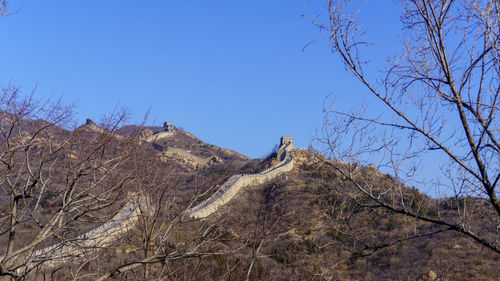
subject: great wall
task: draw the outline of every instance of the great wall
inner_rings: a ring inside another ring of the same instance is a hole
[[[204,166],[209,165],[213,163],[217,163],[224,162],[219,157],[215,156],[202,157],[192,154],[191,151],[179,148],[173,147],[167,147],[161,149],[163,155],[173,157],[171,156],[176,156],[188,162],[192,162],[194,166]],[[165,122],[163,131],[158,132],[154,134],[148,136],[144,136],[142,140],[150,143],[154,143],[159,140],[167,137],[171,137],[175,135],[176,129],[171,122]],[[190,133],[184,132],[185,134],[194,138]]]
[[[178,156],[183,159],[194,162],[195,164],[200,166],[204,166],[208,165],[212,163],[218,163],[223,161],[220,158],[216,156],[212,156],[206,157],[205,158],[197,156],[193,154],[189,151],[179,148],[171,147],[167,147],[162,153],[166,156]]]
[[[139,220],[140,215],[145,211],[151,215],[153,208],[150,203],[149,198],[143,195],[133,194],[129,195],[130,200],[108,222],[77,237],[66,243],[53,245],[36,251],[26,257],[26,261],[32,264],[32,267],[37,266],[39,261],[46,260],[50,260],[44,263],[44,266],[53,267],[65,262],[71,257],[83,256],[90,251],[109,246],[120,237],[132,229]],[[293,156],[291,152],[295,149],[292,137],[282,136],[277,154],[277,158],[281,162],[257,174],[239,174],[231,177],[214,193],[208,198],[199,204],[185,211],[185,214],[195,219],[202,219],[207,217],[214,213],[226,204],[232,199],[245,187],[262,184],[277,177],[278,176],[293,169]],[[167,136],[173,133],[170,129],[168,132],[160,132],[149,137],[146,141],[153,142],[159,138]],[[103,130],[94,123],[88,121],[86,125],[97,131]]]
[[[293,170],[293,159],[291,151],[294,150],[293,137],[282,137],[280,146],[277,155],[281,161],[268,169],[257,174],[253,174],[235,175],[228,179],[217,191],[204,201],[186,211],[190,216],[196,219],[200,219],[205,218],[214,213],[238,194],[241,189],[248,186],[261,184],[274,178],[281,174]]]
[[[175,128],[172,124],[171,122],[164,122],[164,127],[163,125],[164,130],[151,135],[151,136],[146,137],[144,140],[147,142],[155,142],[160,139],[167,137],[173,136],[174,134]]]
[[[136,225],[142,213],[151,214],[154,212],[154,208],[150,203],[149,198],[141,194],[134,193],[128,195],[128,201],[109,221],[96,228],[74,238],[59,244],[40,249],[25,257],[24,263],[29,262],[30,268],[35,267],[42,261],[46,261],[43,265],[47,267],[54,267],[66,262],[69,258],[82,257],[87,253],[91,253],[100,248],[108,247],[119,238],[131,230]]]
[[[277,159],[281,161],[277,164],[257,174],[240,174],[230,177],[225,183],[221,185],[219,189],[208,198],[199,204],[185,211],[190,216],[196,219],[200,219],[205,218],[214,213],[237,195],[242,188],[249,186],[262,184],[265,182],[273,179],[280,175],[293,169],[293,157],[291,151],[295,149],[292,136],[282,136],[279,148],[277,152]],[[174,135],[175,129],[171,122],[164,122],[164,130],[143,138],[148,142],[154,142],[159,139]],[[213,161],[213,157],[203,158],[193,155],[189,152],[178,148],[167,148],[166,153],[174,154],[178,154],[190,159],[197,161],[203,164]]]
[[[146,196],[135,193],[136,194],[129,194],[127,203],[106,223],[75,238],[47,247],[35,251],[27,255],[15,257],[1,256],[0,260],[15,264],[27,264],[26,270],[30,270],[39,266],[42,261],[44,267],[55,267],[65,263],[71,258],[81,257],[88,253],[92,253],[101,248],[108,247],[119,238],[131,230],[139,220],[141,213],[152,214],[155,208],[150,204],[149,200]]]

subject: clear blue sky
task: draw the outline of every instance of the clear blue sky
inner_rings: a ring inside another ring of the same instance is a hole
[[[37,97],[63,97],[66,103],[77,103],[77,120],[83,123],[87,116],[98,120],[103,114],[111,112],[118,103],[128,106],[135,113],[131,122],[139,122],[147,110],[151,108],[150,123],[160,124],[164,121],[171,121],[210,143],[236,150],[251,157],[261,157],[270,151],[282,135],[294,135],[297,146],[306,147],[322,121],[322,101],[328,94],[336,94],[346,109],[362,100],[366,93],[345,71],[338,59],[331,55],[326,40],[313,44],[303,51],[303,47],[312,40],[319,39],[322,34],[300,15],[325,14],[326,0],[249,1],[125,1],[11,0],[11,9],[20,9],[17,14],[0,19],[0,84],[4,85],[11,80],[22,86],[26,94],[37,84]],[[391,44],[399,30],[399,8],[390,1],[390,6],[380,7],[379,1],[369,1],[364,13],[373,35],[381,42]],[[384,59],[386,54],[374,54],[375,57]]]

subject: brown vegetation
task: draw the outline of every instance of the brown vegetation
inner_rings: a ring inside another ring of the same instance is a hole
[[[232,174],[261,172],[277,161],[272,158],[248,161],[226,156],[226,162],[194,170],[173,159],[162,161],[158,156],[161,145],[141,142],[139,134],[117,138],[109,128],[118,127],[112,123],[101,123],[102,130],[95,130],[85,125],[69,131],[61,127],[70,116],[68,108],[55,106],[48,116],[28,115],[32,100],[25,100],[7,91],[4,96],[17,102],[2,108],[3,142],[2,221],[2,275],[16,280],[66,280],[71,279],[98,280],[118,278],[122,280],[155,280],[163,278],[174,280],[343,280],[353,279],[374,280],[386,279],[445,280],[495,279],[500,257],[451,231],[377,206],[346,177],[332,166],[332,161],[318,154],[301,150],[294,152],[295,170],[265,184],[247,189],[218,212],[204,220],[193,220],[185,215],[184,210],[207,197]],[[377,171],[373,166],[357,166],[352,175],[354,179],[371,179],[374,194],[399,185],[412,212],[452,222],[456,210],[464,207],[455,203],[476,204],[478,214],[490,211],[488,204],[479,198],[445,199],[431,199],[415,189],[404,187],[395,178]],[[76,255],[68,254],[63,263],[54,263],[56,255],[37,255],[37,251],[49,245],[78,247],[85,244],[76,237],[105,223],[128,202],[130,192],[140,193],[149,198],[150,206],[141,206],[141,216],[138,222],[111,244],[85,248]],[[488,229],[485,216],[474,225],[476,232],[495,234],[494,230]],[[205,143],[189,145],[193,151],[205,149]],[[177,140],[173,138],[162,144],[169,147]],[[334,162],[338,166],[354,167],[348,163]],[[121,120],[124,115],[120,114],[110,120]],[[51,230],[43,232],[49,224]],[[41,121],[42,117],[53,122]],[[214,147],[214,152],[223,151]]]

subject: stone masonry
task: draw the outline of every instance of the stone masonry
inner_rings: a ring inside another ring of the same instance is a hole
[[[281,161],[283,158],[285,152],[285,148],[289,150],[294,149],[295,149],[294,145],[294,141],[293,136],[282,136],[280,141],[280,145],[278,150],[277,153],[277,159]]]
[[[172,123],[173,122],[167,122],[169,121],[165,122],[164,123],[164,131],[167,132],[172,132],[176,129],[175,128]]]
[[[196,219],[202,219],[216,212],[221,207],[227,203],[238,194],[240,190],[244,187],[261,184],[274,178],[281,174],[293,170],[293,159],[291,151],[295,149],[293,143],[293,137],[282,137],[279,149],[280,155],[283,159],[279,163],[264,171],[258,174],[237,175],[233,176],[227,181],[210,197],[196,206],[186,210],[188,215]]]
[[[50,246],[36,251],[28,257],[29,261],[35,266],[38,264],[36,260],[45,258],[51,256],[51,261],[44,265],[50,267],[56,266],[67,261],[66,259],[71,256],[79,256],[83,255],[90,249],[93,251],[103,247],[107,247],[120,236],[129,231],[137,222],[142,211],[147,209],[149,213],[153,212],[149,199],[143,195],[135,194],[129,194],[130,201],[123,208],[118,211],[110,221],[88,232],[77,237],[69,244]],[[202,219],[214,213],[238,194],[243,187],[254,185],[259,185],[293,169],[293,157],[291,151],[295,149],[293,142],[293,137],[282,137],[279,149],[280,154],[283,158],[279,163],[257,174],[236,175],[232,177],[227,181],[211,196],[206,200],[194,207],[185,211],[188,215],[196,219]],[[94,125],[90,122],[86,122],[91,126]]]
[[[153,135],[146,138],[144,139],[148,142],[154,142],[162,138],[168,137],[173,135],[175,131],[175,127],[171,124],[173,123],[166,121],[168,122],[164,122],[164,127],[163,125],[164,130],[157,133]]]

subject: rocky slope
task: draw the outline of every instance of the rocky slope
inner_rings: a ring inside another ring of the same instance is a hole
[[[500,256],[455,233],[378,208],[372,208],[364,196],[332,167],[329,160],[319,154],[304,150],[293,151],[293,169],[263,182],[247,185],[210,215],[201,219],[194,219],[186,211],[211,197],[231,177],[238,174],[257,174],[280,162],[274,154],[266,159],[250,159],[240,154],[202,142],[191,134],[176,130],[167,137],[148,142],[144,139],[161,132],[163,128],[127,126],[113,133],[88,124],[71,131],[56,126],[41,136],[41,141],[34,147],[31,161],[44,160],[49,150],[53,155],[50,170],[39,170],[52,177],[49,185],[33,189],[32,200],[26,196],[25,220],[19,222],[17,232],[22,234],[14,243],[15,249],[20,249],[29,241],[34,241],[41,228],[50,222],[50,217],[60,211],[68,195],[64,192],[78,170],[86,173],[79,181],[74,192],[82,192],[81,200],[95,200],[95,204],[87,205],[83,201],[61,216],[52,235],[34,248],[32,253],[12,261],[0,261],[7,266],[28,259],[31,270],[23,275],[26,280],[66,280],[70,279],[93,280],[103,277],[119,280],[430,280],[496,280],[500,273]],[[107,229],[112,219],[123,214],[129,203],[129,193],[138,193],[146,198],[151,207],[136,206],[132,223],[103,245],[91,245],[81,237],[95,229]],[[3,216],[0,240],[2,249],[6,249],[9,235],[7,219],[12,212],[12,197],[4,192],[0,199],[0,206]],[[355,173],[374,180],[375,189],[395,185],[395,180],[371,167],[358,166]],[[460,207],[445,198],[438,201],[439,210],[427,209],[426,215],[452,219],[451,213]],[[65,264],[59,267],[48,257],[46,261],[34,259],[44,249],[54,249]],[[417,202],[438,202],[413,188],[404,188],[403,192]],[[18,139],[31,135],[42,122],[26,120]],[[64,247],[80,254],[60,257]],[[96,147],[101,144],[105,147],[94,160]],[[201,159],[215,157],[216,161],[200,164]],[[5,179],[10,171],[3,166],[2,171]],[[21,174],[28,172],[20,166],[15,166]],[[5,190],[8,183],[4,180],[0,183]],[[176,154],[168,151],[185,151]],[[410,239],[417,234],[427,234]],[[84,210],[85,205],[93,208]]]

